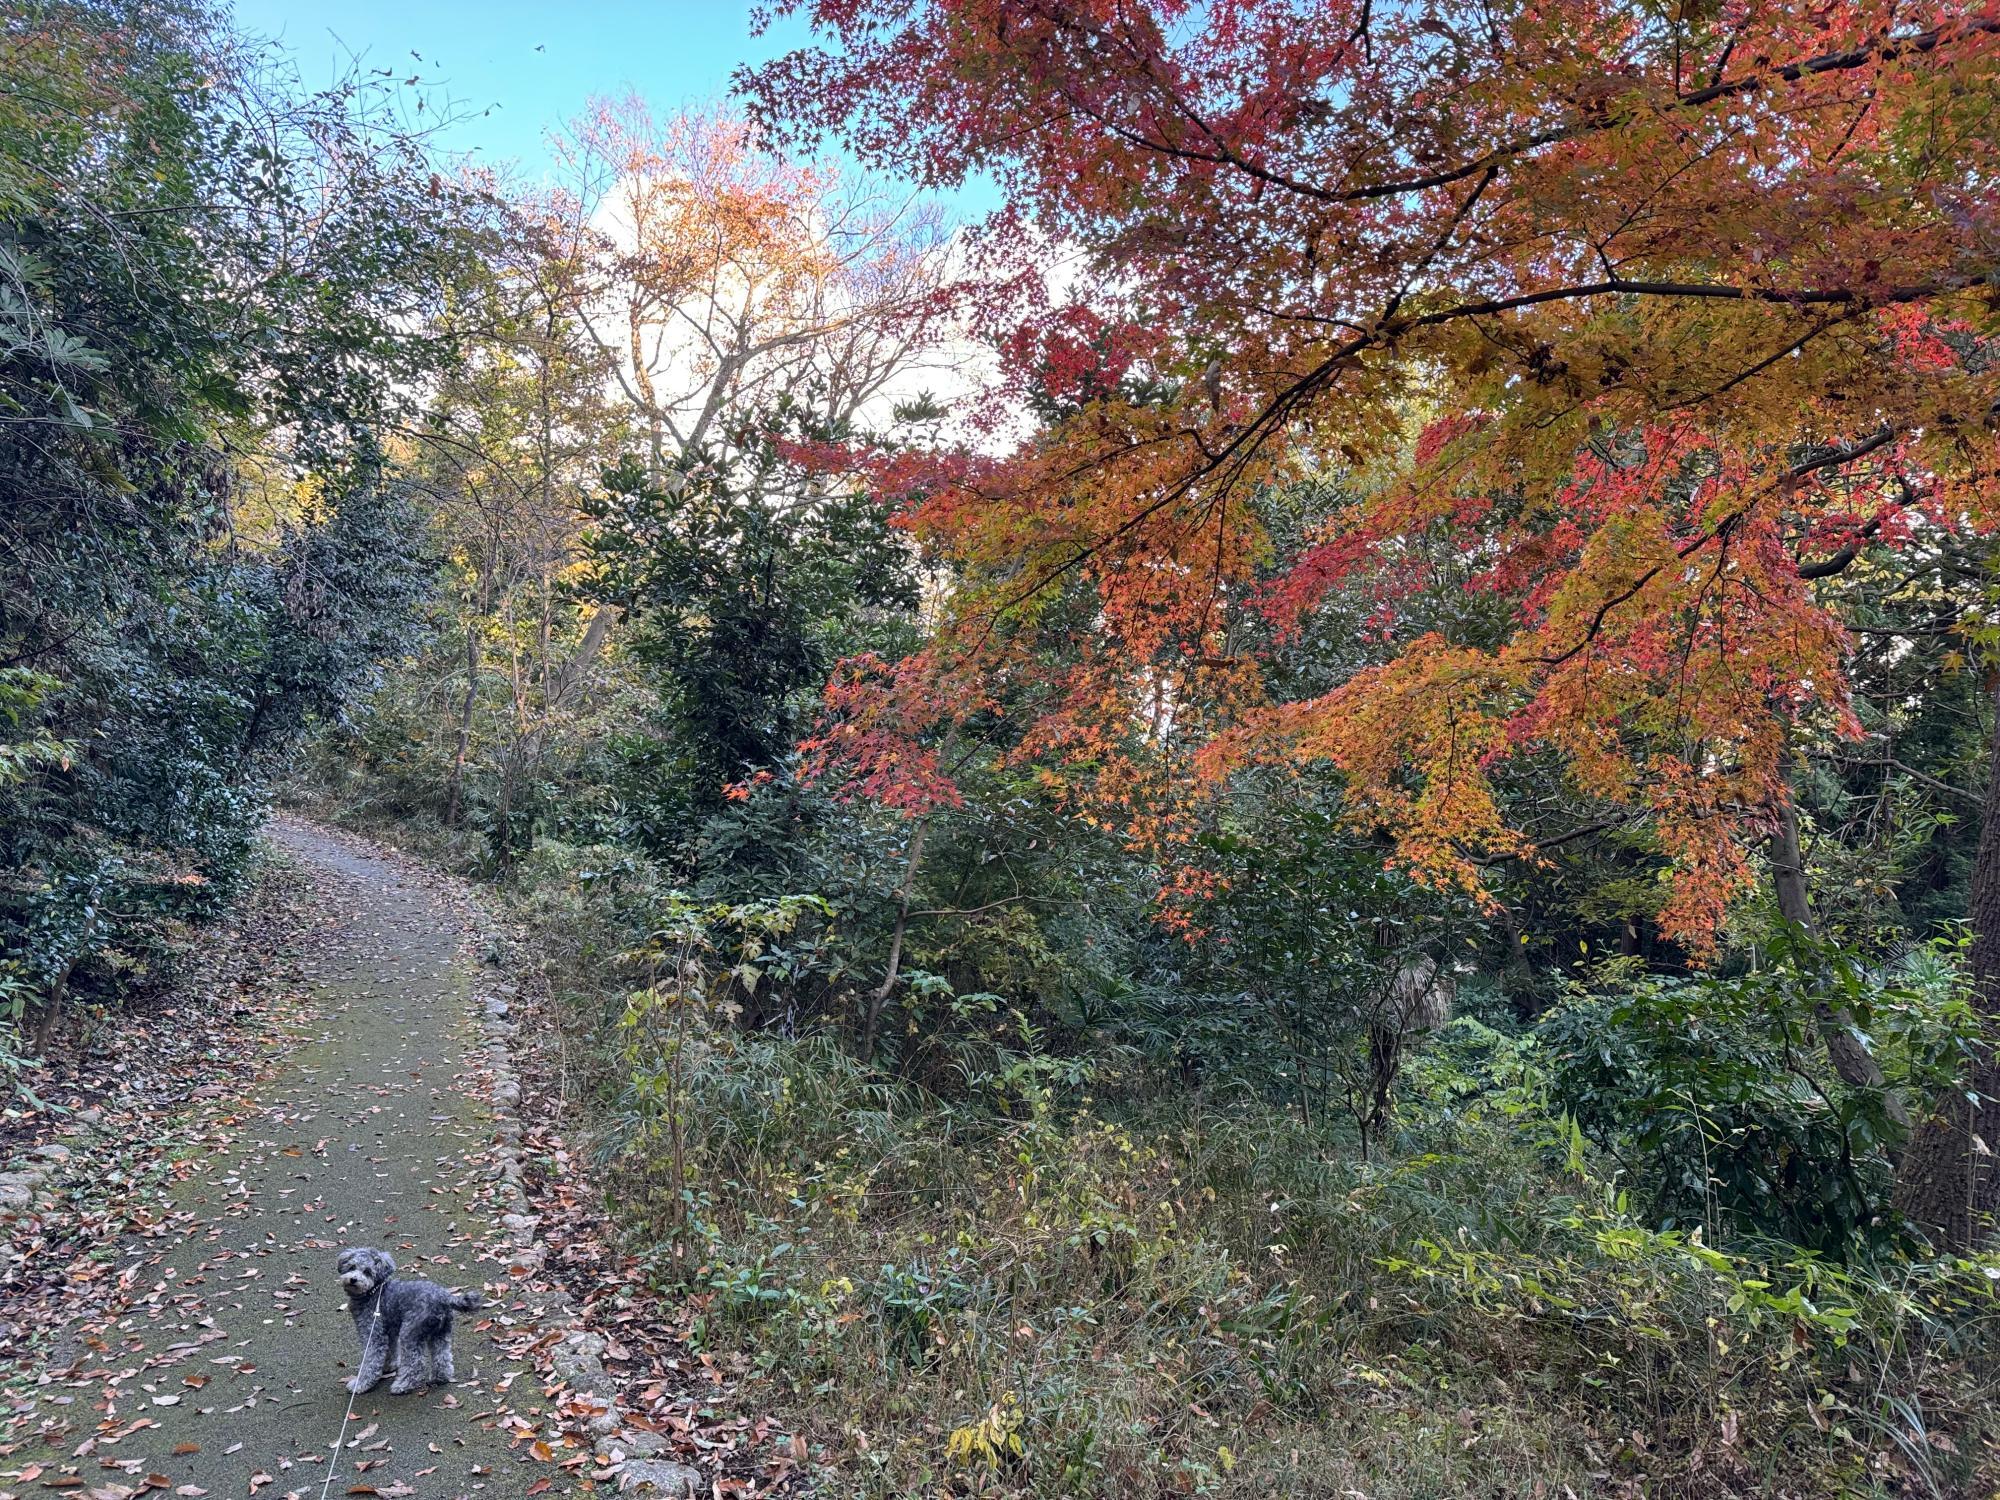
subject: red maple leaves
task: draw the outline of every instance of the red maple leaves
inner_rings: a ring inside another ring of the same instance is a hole
[[[1771,816],[1789,727],[1805,716],[1848,729],[1841,624],[1815,590],[1865,551],[1993,520],[1996,276],[2000,276],[1999,6],[1735,3],[1710,13],[1600,0],[1382,10],[1359,0],[932,0],[799,3],[836,45],[787,57],[749,80],[767,112],[801,129],[840,129],[862,153],[935,182],[992,171],[1014,205],[987,233],[1022,258],[1060,248],[1090,266],[1067,303],[1029,309],[1001,345],[1009,400],[1034,389],[1070,405],[1001,460],[960,457],[899,481],[912,535],[957,571],[945,622],[919,662],[896,669],[882,711],[841,687],[843,721],[908,729],[910,683],[951,684],[933,712],[959,716],[971,700],[1029,718],[1022,750],[1165,850],[1172,801],[1253,761],[1329,759],[1345,772],[1351,809],[1423,877],[1477,894],[1493,861],[1531,854],[1493,779],[1510,756],[1558,753],[1581,794],[1644,814],[1677,876],[1666,927],[1698,952],[1750,875],[1748,850]],[[1305,701],[1267,702],[1258,655],[1358,589],[1384,659]],[[1419,627],[1409,608],[1450,586],[1506,605],[1503,637]],[[933,767],[854,734],[864,760],[890,799],[943,795]],[[1333,481],[1352,496],[1301,539],[1271,527],[1288,494]]]

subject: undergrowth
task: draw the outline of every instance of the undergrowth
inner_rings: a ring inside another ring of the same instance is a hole
[[[515,909],[540,937],[564,1024],[596,1061],[578,1075],[615,1211],[657,1285],[695,1300],[695,1338],[719,1351],[746,1348],[843,1485],[870,1494],[1475,1496],[1479,1495],[1986,1495],[1995,1471],[2000,1259],[1919,1259],[1885,1249],[1844,1263],[1784,1243],[1649,1228],[1613,1164],[1547,1103],[1534,1042],[1460,1018],[1409,1066],[1394,1153],[1364,1161],[1350,1135],[1244,1092],[1209,1089],[1167,1104],[1095,1095],[1089,1062],[992,1050],[949,1096],[885,1076],[822,1035],[747,1031],[730,1024],[731,994],[781,979],[788,934],[811,910],[806,898],[729,908],[691,904],[608,851],[557,851],[517,882]]]

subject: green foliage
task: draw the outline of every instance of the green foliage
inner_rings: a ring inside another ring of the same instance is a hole
[[[471,201],[432,175],[420,144],[393,127],[382,87],[349,82],[318,93],[301,88],[274,59],[239,46],[218,16],[199,4],[67,3],[31,3],[0,34],[10,85],[0,103],[0,418],[16,439],[0,446],[0,488],[8,497],[0,571],[0,728],[1,941],[30,955],[19,973],[39,989],[43,1036],[72,985],[107,977],[119,944],[144,943],[160,919],[211,911],[240,881],[270,768],[309,725],[341,711],[401,644],[429,577],[420,516],[378,449],[408,389],[448,351],[420,331],[439,276],[458,254],[458,226]]]
[[[719,1349],[749,1340],[788,1399],[870,1431],[863,1492],[904,1493],[992,1463],[970,1434],[998,1408],[1021,1445],[1004,1466],[1024,1493],[1169,1493],[1241,1483],[1248,1494],[1288,1482],[1287,1450],[1319,1451],[1327,1431],[1436,1422],[1469,1438],[1453,1415],[1469,1403],[1495,1435],[1540,1413],[1548,1428],[1522,1432],[1462,1473],[1518,1483],[1599,1469],[1607,1451],[1619,1476],[1672,1472],[1673,1454],[1733,1432],[1745,1458],[1824,1476],[1863,1470],[1919,1420],[1957,1440],[1921,1460],[1942,1485],[1964,1475],[1979,1419],[1962,1394],[1921,1374],[1934,1361],[1972,1360],[1984,1381],[1997,1374],[1977,1330],[1995,1312],[1993,1262],[1840,1265],[1792,1250],[1713,1252],[1697,1234],[1652,1229],[1611,1192],[1562,1174],[1559,1121],[1522,1108],[1520,1090],[1488,1094],[1517,1112],[1422,1097],[1415,1113],[1453,1112],[1456,1129],[1377,1169],[1266,1108],[1199,1115],[1169,1110],[1118,1125],[1074,1110],[1006,1123],[983,1109],[885,1085],[833,1047],[694,1029],[678,1077],[693,1153],[679,1194],[660,1193],[665,1153],[626,1136],[616,1175],[626,1213],[676,1248],[655,1261],[662,1284],[699,1293],[707,1308],[699,1336]],[[1442,1454],[1404,1455],[1437,1483]],[[1635,1427],[1663,1454],[1625,1447]]]
[[[1400,969],[1422,960],[1458,967],[1482,929],[1478,914],[1384,866],[1380,850],[1345,825],[1337,777],[1242,777],[1227,821],[1199,838],[1192,856],[1216,888],[1189,917],[1196,930],[1177,952],[1160,952],[1156,981],[1141,988],[1142,1007],[1121,1031],[1158,1065],[1171,1059],[1182,1076],[1255,1087],[1270,1097],[1292,1099],[1309,1116],[1339,1109],[1365,1120],[1374,1083],[1370,1036],[1386,1027],[1399,1037],[1431,1028],[1398,1013],[1390,989]]]
[[[20,667],[0,668],[0,736],[0,786],[21,782],[45,767],[59,766],[74,755],[73,745],[53,738],[37,726],[43,705],[61,685],[55,678]]]
[[[1164,1090],[1097,1030],[1086,1054],[1064,1056],[1078,1034],[1045,1035],[1005,996],[964,993],[920,970],[910,1004],[934,1034],[1010,1031],[933,1090],[864,1065],[827,1034],[743,1025],[750,1012],[794,1017],[842,941],[827,903],[799,896],[730,904],[661,890],[657,871],[605,847],[539,856],[523,893],[550,940],[624,930],[629,950],[596,983],[639,986],[616,1028],[622,1057],[598,1142],[613,1202],[662,1287],[698,1299],[697,1340],[719,1351],[747,1346],[785,1403],[869,1435],[843,1466],[862,1494],[999,1480],[1021,1494],[1267,1493],[1310,1474],[1393,1495],[1519,1491],[1563,1475],[1580,1496],[1632,1485],[1700,1484],[1704,1452],[1755,1473],[1782,1467],[1810,1494],[1890,1471],[1950,1492],[1990,1431],[1978,1395],[2000,1377],[1980,1328],[1995,1314],[2000,1264],[1980,1259],[1909,1260],[1884,1236],[1841,1241],[1834,1257],[1744,1229],[1728,1215],[1665,1228],[1627,1170],[1564,1111],[1570,1060],[1553,1054],[1590,1004],[1654,1005],[1648,1068],[1716,1068],[1722,1094],[1747,1067],[1694,1046],[1692,1059],[1663,1056],[1673,1028],[1746,1028],[1769,1007],[1770,976],[1751,976],[1700,1012],[1683,983],[1659,1000],[1628,964],[1530,1036],[1506,1030],[1507,1007],[1468,989],[1462,1014],[1413,1055],[1403,1074],[1398,1151],[1363,1162],[1338,1114],[1307,1122],[1279,1090]],[[1906,1059],[1904,1037],[1946,1022],[1956,999],[1909,977],[1862,1012],[1906,1087],[1930,1064]],[[1751,1115],[1768,1140],[1801,1124]],[[1790,1211],[1817,1226],[1810,1197]]]
[[[590,538],[605,596],[635,617],[634,655],[652,675],[661,703],[657,724],[629,753],[641,757],[655,800],[667,794],[680,808],[636,830],[659,848],[669,846],[722,803],[726,786],[781,765],[790,753],[834,660],[861,644],[856,627],[873,612],[889,618],[915,608],[916,588],[910,556],[890,532],[882,508],[861,492],[826,492],[809,481],[799,493],[785,493],[778,454],[771,450],[747,477],[698,451],[660,478],[630,459],[606,474],[604,494],[591,508],[598,525]]]
[[[1886,1149],[1902,1139],[1883,1091],[1845,1087],[1827,1066],[1820,1040],[1821,1006],[1845,1011],[1873,1040],[1893,1086],[1922,1101],[1948,1086],[1977,1039],[1977,1018],[1946,969],[1933,964],[1896,975],[1869,971],[1849,954],[1781,933],[1770,966],[1732,976],[1671,977],[1647,974],[1629,959],[1604,965],[1591,983],[1580,983],[1536,1029],[1553,1099],[1593,1142],[1614,1156],[1655,1222],[1679,1232],[1702,1230],[1712,1245],[1741,1232],[1768,1235],[1842,1258],[1858,1244],[1893,1237]]]

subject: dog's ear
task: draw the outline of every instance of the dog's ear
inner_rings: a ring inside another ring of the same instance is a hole
[[[385,1251],[376,1252],[380,1265],[381,1273],[384,1279],[394,1274],[397,1269],[396,1263],[391,1255]]]

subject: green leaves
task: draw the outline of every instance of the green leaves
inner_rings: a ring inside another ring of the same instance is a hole
[[[1894,1238],[1887,1155],[1907,1134],[1889,1106],[1892,1088],[1926,1099],[1948,1085],[1979,1029],[1949,968],[1907,959],[1900,967],[1865,966],[1854,954],[1794,931],[1773,936],[1771,966],[1746,973],[1680,978],[1643,973],[1630,961],[1615,961],[1577,985],[1536,1029],[1553,1101],[1595,1145],[1615,1158],[1654,1216],[1669,1227],[1704,1226],[1712,1238],[1729,1230],[1773,1234],[1837,1257]],[[1887,1089],[1848,1087],[1827,1066],[1819,1036],[1822,1007],[1849,1014],[1888,1076]]]
[[[451,348],[424,336],[423,319],[463,228],[465,200],[432,179],[422,152],[369,89],[306,90],[276,56],[240,46],[222,18],[199,4],[36,2],[11,19],[0,42],[10,87],[0,94],[0,422],[0,491],[9,496],[0,576],[0,864],[22,875],[0,891],[0,943],[73,929],[83,934],[48,972],[102,985],[91,958],[166,918],[208,913],[234,889],[264,807],[264,780],[309,722],[339,709],[402,642],[429,571],[420,515],[386,468],[376,439]],[[125,868],[81,926],[67,918],[66,872]]]
[[[726,788],[783,764],[812,713],[832,662],[866,642],[871,617],[904,615],[916,607],[914,561],[891,533],[883,509],[860,493],[822,490],[772,461],[747,473],[698,452],[658,479],[630,459],[605,474],[605,490],[592,506],[597,525],[589,540],[606,597],[624,607],[633,619],[632,651],[648,669],[664,703],[660,732],[683,758],[674,800],[683,808],[680,827],[647,830],[661,844],[690,833],[695,820],[723,806]],[[897,628],[886,620],[871,633],[893,637]]]

